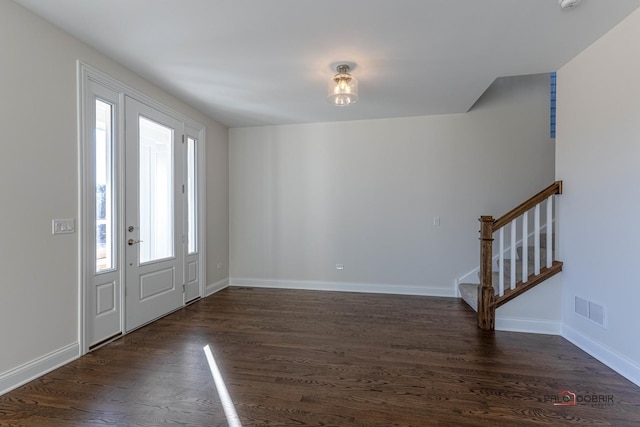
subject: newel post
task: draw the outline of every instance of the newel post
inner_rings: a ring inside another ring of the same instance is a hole
[[[494,218],[491,216],[483,216],[480,218],[481,224],[480,236],[481,244],[480,275],[480,282],[478,290],[478,326],[484,330],[494,330],[495,326],[495,309],[494,305],[495,293],[492,282],[492,257],[493,231]]]

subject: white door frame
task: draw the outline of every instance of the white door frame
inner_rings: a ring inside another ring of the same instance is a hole
[[[95,274],[94,250],[89,243],[94,240],[88,237],[95,234],[92,204],[95,197],[95,189],[92,185],[92,136],[94,125],[87,122],[88,101],[91,93],[91,84],[97,84],[118,93],[120,101],[118,105],[116,121],[123,125],[117,126],[116,159],[116,174],[120,177],[124,176],[124,97],[128,96],[179,120],[198,138],[197,163],[198,231],[199,248],[198,255],[198,270],[200,297],[205,297],[206,277],[206,198],[205,164],[206,160],[206,130],[203,125],[178,112],[167,107],[100,71],[77,60],[78,142],[79,146],[78,167],[79,180],[78,199],[79,217],[78,232],[79,257],[78,286],[78,337],[81,355],[86,354],[90,349],[91,344],[87,339],[88,334],[87,309],[89,302],[86,288]],[[122,246],[125,236],[122,219],[124,218],[124,180],[120,179],[117,181],[118,193],[116,204],[117,215],[119,219],[116,237]],[[125,334],[124,286],[119,286],[120,333]],[[124,285],[124,250],[119,250],[117,261],[120,283]]]

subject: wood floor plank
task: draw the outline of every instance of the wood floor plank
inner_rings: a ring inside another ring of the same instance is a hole
[[[9,393],[0,397],[0,426],[225,426],[229,425],[202,348],[209,344],[243,426],[552,426],[569,425],[604,426],[640,426],[640,389],[559,336],[480,331],[476,326],[475,314],[457,299],[406,296],[245,288],[229,288],[165,317]],[[574,406],[555,406],[550,399],[567,389],[584,399],[590,396],[611,396],[611,401],[597,403],[581,401]]]

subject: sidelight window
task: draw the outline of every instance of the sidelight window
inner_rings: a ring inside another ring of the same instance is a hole
[[[188,253],[192,254],[197,252],[197,186],[197,140],[189,136],[187,139],[187,219]]]
[[[113,133],[114,111],[113,105],[100,99],[95,100],[95,114],[96,118],[94,148],[96,204],[95,208],[96,238],[95,266],[96,272],[114,269],[114,197],[113,164],[112,160],[114,137]]]

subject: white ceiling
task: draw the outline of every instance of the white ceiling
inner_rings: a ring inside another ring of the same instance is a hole
[[[557,0],[88,0],[14,0],[228,126],[233,127],[441,114],[467,111],[496,77],[555,71],[640,6],[640,0],[585,0],[575,9],[560,9]],[[360,84],[360,101],[348,107],[335,107],[326,102],[327,82],[335,72],[335,64],[349,63]]]

